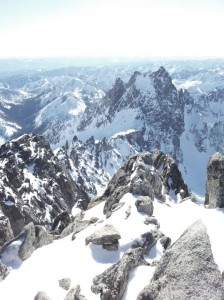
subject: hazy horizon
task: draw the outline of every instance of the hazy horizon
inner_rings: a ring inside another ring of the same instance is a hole
[[[17,0],[9,0],[1,4],[0,19],[0,33],[1,39],[0,58],[36,58],[59,57],[108,57],[169,58],[222,58],[224,51],[224,38],[221,31],[224,26],[224,1],[220,0],[184,0],[180,1],[176,0],[95,0]]]

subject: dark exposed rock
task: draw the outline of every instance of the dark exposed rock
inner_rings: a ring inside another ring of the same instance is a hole
[[[81,214],[75,216],[75,220],[71,223],[62,231],[61,236],[62,237],[64,237],[72,233],[73,233],[72,237],[72,241],[74,239],[76,234],[85,229],[91,224],[92,224],[96,223],[99,219],[97,217],[93,217],[89,220],[83,220],[84,216],[81,211]]]
[[[75,287],[70,289],[65,298],[65,300],[86,300],[85,296],[84,296],[80,294],[81,290],[79,285],[78,285]]]
[[[152,216],[154,208],[153,207],[153,203],[151,199],[147,196],[141,196],[140,198],[139,196],[135,203],[136,207],[138,211],[138,212],[142,212],[147,214],[148,216]]]
[[[162,181],[166,189],[165,193],[169,193],[170,190],[173,190],[176,194],[180,193],[181,197],[184,198],[189,196],[188,188],[183,179],[181,173],[178,168],[176,161],[169,155],[164,154],[162,151],[158,150],[153,153],[153,164],[156,169],[160,169],[161,170],[160,175],[162,179]]]
[[[9,220],[9,219],[0,212],[0,247],[4,245],[3,244],[10,240],[14,237]]]
[[[3,144],[0,148],[0,203],[3,213],[9,220],[14,236],[18,235],[26,224],[32,222],[36,225],[43,225],[49,228],[57,216],[64,211],[69,211],[78,200],[81,207],[86,208],[89,200],[88,196],[75,184],[68,172],[60,163],[57,158],[53,153],[49,145],[42,136],[31,134],[26,134],[15,140]]]
[[[143,248],[136,248],[134,249],[130,249],[126,251],[121,260],[117,263],[113,265],[101,274],[97,276],[93,279],[93,284],[91,287],[92,292],[96,294],[100,293],[101,300],[114,300],[121,299],[124,292],[126,288],[128,280],[129,272],[136,267],[142,265],[149,265],[143,258]]]
[[[59,286],[66,290],[69,290],[71,283],[71,279],[69,278],[63,278],[59,280]]]
[[[220,208],[224,207],[224,156],[219,153],[215,153],[209,160],[207,170],[206,194],[205,197],[205,205],[208,205],[210,209],[211,208],[220,207]]]
[[[160,151],[156,151],[153,155],[148,152],[143,152],[133,156],[120,168],[110,181],[107,188],[102,196],[97,199],[97,201],[105,201],[104,209],[104,213],[109,217],[117,204],[125,194],[129,192],[137,196],[147,196],[144,201],[150,197],[152,201],[156,198],[163,201],[165,196],[162,192],[168,195],[171,190],[184,196],[188,196],[188,189],[182,178],[181,174],[174,159]],[[145,205],[141,204],[139,209],[143,209],[143,206],[148,209],[148,213],[152,214],[152,202],[148,201],[150,204]],[[163,192],[164,185],[165,187]]]
[[[73,230],[72,241],[75,238],[76,234],[85,229],[91,224],[91,221],[87,220],[86,220],[79,222],[75,222],[74,227],[73,225]]]
[[[159,230],[160,225],[157,219],[153,217],[146,217],[144,223],[147,225],[151,224],[156,225]]]
[[[153,246],[155,246],[157,242],[163,235],[159,230],[152,230],[149,232],[147,232],[141,235],[141,241],[135,241],[135,242],[132,246],[132,248],[136,248],[140,247],[143,249],[143,253],[148,255]]]
[[[67,170],[72,170],[71,175],[79,188],[91,197],[93,197],[97,195],[96,183],[104,189],[108,182],[109,178],[103,168],[104,162],[101,156],[106,152],[112,152],[113,148],[110,146],[109,148],[109,142],[105,138],[101,141],[95,141],[94,137],[91,137],[86,143],[80,140],[75,136],[69,146],[67,144],[58,151],[57,156],[60,162],[64,165]],[[82,165],[82,167],[79,166]]]
[[[52,232],[56,234],[61,234],[61,233],[71,222],[71,216],[68,211],[65,211],[61,213],[57,215],[58,216],[54,219],[52,227]]]
[[[19,238],[23,238],[24,239],[22,243],[19,248],[18,255],[19,256],[21,260],[25,260],[30,257],[35,249],[35,228],[33,223],[30,223],[24,227],[23,231],[20,235]]]
[[[34,298],[34,300],[51,300],[51,299],[45,292],[41,291],[39,291]]]
[[[138,300],[175,299],[181,300],[190,299],[197,299],[204,300],[215,299],[219,300],[224,299],[224,288],[221,274],[217,266],[214,261],[211,249],[211,245],[209,239],[206,229],[202,221],[197,221],[185,231],[181,237],[167,250],[161,259],[155,271],[152,279],[149,285],[145,287],[138,297]]]
[[[107,214],[108,212],[113,210],[113,206],[120,201],[124,194],[128,193],[126,192],[131,192],[132,188],[132,184],[130,187],[130,181],[135,182],[135,181],[131,176],[135,171],[136,169],[140,169],[142,165],[146,167],[145,163],[150,163],[151,161],[151,154],[146,152],[132,157],[125,163],[123,167],[121,167],[113,177],[110,182],[109,181],[108,187],[101,198],[105,200],[104,213]],[[137,170],[136,173],[138,173]]]
[[[160,240],[160,242],[162,245],[165,251],[171,244],[171,239],[169,237],[165,236],[163,236]]]
[[[99,221],[99,218],[97,217],[91,217],[90,222],[90,224],[94,224]]]
[[[6,278],[10,271],[9,270],[0,260],[0,282]]]
[[[26,220],[25,219],[25,215],[22,210],[22,202],[17,204],[9,205],[8,206],[5,202],[1,203],[2,210],[4,214],[9,220],[11,228],[13,232],[13,236],[16,236],[21,232],[25,225]],[[4,197],[5,193],[3,196]]]
[[[35,225],[35,239],[34,243],[35,249],[40,248],[43,246],[47,245],[53,242],[53,238],[52,234],[49,233],[44,227],[39,225]]]
[[[16,237],[8,242],[4,244],[0,251],[0,255],[4,254],[4,252],[8,250],[7,249],[11,247],[12,243],[16,241],[21,243],[20,244],[18,248],[18,255],[20,259],[24,261],[25,260],[31,256],[34,250],[50,243],[53,242],[53,238],[46,230],[46,229],[40,226],[36,226],[31,222],[24,227],[22,232]]]
[[[110,250],[116,250],[118,247],[118,241],[121,237],[119,233],[116,228],[113,227],[115,226],[108,224],[105,225],[105,226],[100,229],[96,231],[88,237],[86,239],[86,244],[87,246],[90,242],[94,243],[92,244],[103,245],[103,248]]]

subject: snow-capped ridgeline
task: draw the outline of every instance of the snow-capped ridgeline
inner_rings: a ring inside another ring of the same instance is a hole
[[[215,151],[224,152],[224,70],[221,62],[203,61],[190,66],[187,62],[166,63],[166,67],[151,64],[138,66],[118,66],[75,67],[7,78],[0,83],[0,131],[1,135],[0,162],[0,299],[48,300],[75,299],[134,300],[157,299],[159,293],[160,299],[191,299],[224,300],[224,287],[222,282],[224,242],[222,229],[224,225],[223,211],[224,203],[223,199],[224,157],[217,153],[208,159]]]
[[[15,76],[7,79],[1,83],[0,93],[1,101],[0,111],[1,119],[0,126],[2,142],[25,132],[36,132],[45,136],[54,150],[59,151],[66,143],[72,148],[74,135],[78,137],[84,148],[88,148],[89,156],[95,157],[95,152],[100,151],[101,158],[95,173],[104,174],[98,187],[91,188],[95,197],[106,183],[104,178],[110,178],[127,157],[139,151],[159,149],[174,156],[180,163],[181,169],[192,190],[203,195],[205,187],[205,170],[209,156],[216,151],[223,151],[223,99],[224,95],[223,82],[224,71],[221,62],[203,62],[181,62],[165,63],[166,69],[154,65],[106,67],[102,66],[79,68],[69,68],[44,72],[33,75]],[[77,152],[76,159],[82,168],[82,174],[94,174],[86,168],[86,159]],[[88,142],[93,135],[95,142],[94,147],[89,148]],[[77,168],[72,171],[75,178],[79,176]],[[107,147],[100,146],[106,140]]]
[[[126,299],[130,300],[141,299],[142,295],[152,290],[156,292],[152,285],[157,284],[157,280],[162,280],[167,272],[170,276],[162,286],[158,283],[165,299],[171,299],[177,292],[179,300],[184,300],[188,294],[192,295],[189,284],[193,290],[194,295],[198,295],[203,299],[223,299],[224,291],[221,273],[224,269],[222,256],[224,249],[224,243],[222,229],[224,225],[223,210],[219,209],[208,209],[193,202],[193,198],[188,196],[188,190],[174,159],[157,150],[154,154],[147,152],[132,156],[119,170],[113,177],[102,197],[90,203],[89,209],[84,212],[75,205],[72,210],[73,217],[65,224],[65,214],[58,221],[65,225],[59,232],[46,230],[43,223],[40,227],[38,220],[34,220],[23,228],[22,232],[13,239],[6,242],[0,250],[1,261],[0,266],[1,278],[7,277],[0,283],[0,291],[3,299],[11,300],[17,297],[25,300],[36,299],[44,292],[45,298],[55,300],[75,298],[82,299]],[[36,136],[26,136],[13,142],[9,149],[3,148],[6,153],[14,147],[21,147],[16,156],[22,165],[25,149],[27,165],[51,154],[46,152],[47,144],[41,149],[42,138]],[[218,178],[223,167],[221,162],[224,158],[216,155],[210,163],[214,163],[213,175]],[[41,188],[36,188],[36,192],[40,194],[46,193],[46,185]],[[36,210],[32,203],[28,203],[31,209],[31,213]],[[34,178],[39,171],[34,172],[30,170]],[[36,179],[29,176],[31,184]],[[174,279],[175,284],[170,291],[169,285],[173,284]],[[185,279],[180,282],[180,274]],[[12,289],[12,284],[16,285],[17,289]],[[19,209],[24,210],[22,202]],[[29,283],[24,289],[24,282]],[[181,260],[177,266],[176,259]],[[216,161],[220,161],[219,169]],[[9,207],[16,205],[12,202]],[[164,264],[164,260],[170,262]],[[197,278],[198,273],[202,275]],[[7,270],[2,268],[6,266]]]

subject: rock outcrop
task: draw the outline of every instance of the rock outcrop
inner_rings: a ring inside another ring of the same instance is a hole
[[[70,289],[65,298],[65,300],[86,300],[85,295],[84,297],[81,293],[80,295],[81,289],[79,285],[78,285],[75,287]]]
[[[155,271],[152,279],[149,285],[145,287],[138,297],[138,300],[150,300],[169,299],[184,300],[188,299],[211,300],[209,299],[219,300],[224,299],[224,288],[221,274],[214,260],[208,235],[204,224],[199,220],[188,228],[183,234],[165,253],[161,259]]]
[[[7,242],[12,239],[13,239],[14,235],[13,234],[9,220],[9,219],[0,212],[0,247]]]
[[[35,226],[32,222],[30,223],[24,227],[23,231],[15,238],[4,244],[0,251],[0,255],[4,255],[14,242],[17,242],[18,246],[18,257],[23,261],[30,257],[34,251],[36,249],[53,242],[53,236],[48,233],[45,228],[39,225]]]
[[[208,205],[209,208],[214,208],[218,207],[223,208],[224,206],[224,155],[221,154],[217,152],[210,158],[208,163],[207,170],[206,194],[205,197],[205,205]]]
[[[130,249],[126,251],[122,258],[118,263],[113,265],[101,274],[96,276],[93,280],[93,284],[91,287],[92,292],[96,294],[100,293],[101,300],[114,300],[121,299],[127,285],[129,272],[136,267],[142,265],[149,265],[144,259],[143,254],[143,250],[140,246],[140,248]]]
[[[51,300],[51,299],[45,292],[41,291],[39,291],[34,298],[34,300]]]
[[[148,255],[153,246],[155,246],[158,240],[164,237],[165,237],[164,234],[157,229],[153,230],[152,230],[141,235],[140,239],[139,239],[132,244],[132,248],[137,248],[141,247],[143,249],[143,253],[147,255]]]
[[[141,212],[147,214],[148,216],[152,216],[154,208],[153,207],[153,203],[151,199],[147,196],[141,196],[136,200],[135,204],[138,211],[139,212]]]
[[[59,280],[59,286],[65,290],[69,290],[71,283],[71,279],[69,278],[63,278]]]
[[[174,158],[169,155],[164,154],[161,150],[156,150],[153,154],[153,166],[158,170],[160,170],[160,176],[162,180],[162,182],[165,188],[164,192],[168,194],[170,190],[173,190],[175,195],[179,193],[182,199],[183,199],[189,196],[188,188],[182,177],[181,173],[178,168],[177,162],[174,159]]]
[[[113,225],[107,224],[105,226],[100,229],[96,231],[88,237],[86,239],[86,245],[88,245],[91,241],[93,244],[102,245],[104,249],[111,250],[117,250],[118,248],[118,244],[119,240],[121,237],[118,231]]]
[[[104,209],[104,213],[109,217],[117,206],[123,195],[129,192],[139,197],[138,199],[142,199],[140,202],[137,200],[136,204],[138,209],[146,213],[146,209],[149,215],[153,213],[152,201],[156,198],[164,202],[167,194],[167,197],[171,191],[174,194],[180,194],[180,197],[184,197],[188,196],[188,190],[187,186],[184,182],[180,172],[174,159],[160,151],[157,151],[153,154],[147,152],[143,152],[133,156],[127,160],[125,164],[120,168],[110,181],[107,188],[102,196],[97,199],[97,201],[105,201]],[[147,201],[143,206],[142,200]]]
[[[15,140],[3,144],[0,148],[0,206],[3,213],[9,220],[14,236],[18,235],[26,224],[32,222],[36,225],[43,225],[49,228],[52,224],[57,215],[65,211],[70,211],[74,204],[78,201],[83,208],[86,208],[89,198],[76,184],[72,179],[69,173],[59,162],[57,158],[53,153],[49,145],[42,136],[31,134],[26,134]]]
[[[0,260],[0,282],[6,278],[10,271],[9,270]]]

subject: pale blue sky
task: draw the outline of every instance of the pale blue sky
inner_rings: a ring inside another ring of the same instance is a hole
[[[92,0],[0,0],[0,57],[33,57],[56,56],[127,56],[170,57],[224,57],[224,37],[223,33],[224,23],[224,0]]]

